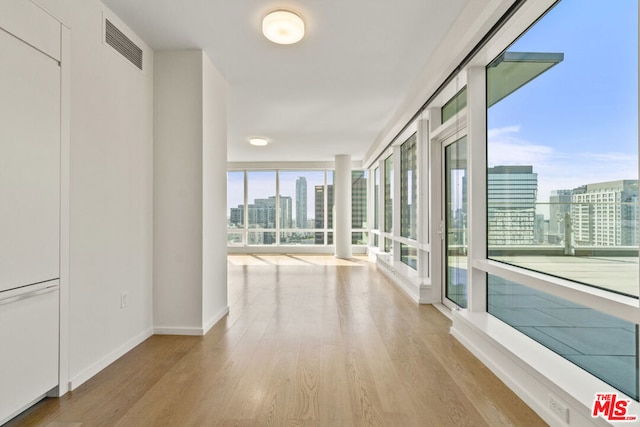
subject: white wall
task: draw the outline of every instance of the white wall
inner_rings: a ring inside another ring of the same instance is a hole
[[[110,17],[124,32],[144,49],[144,71],[139,70],[102,42],[102,26],[103,12],[110,13],[98,0],[40,0],[42,5],[71,27],[71,77],[70,210],[70,349],[69,369],[72,389],[80,384],[142,340],[149,336],[152,330],[152,214],[153,86],[153,52],[115,17]],[[120,292],[128,293],[129,307],[120,309]]]
[[[203,195],[203,315],[202,322],[206,331],[228,311],[227,300],[227,232],[226,208],[227,198],[227,180],[226,176],[227,166],[227,83],[205,54],[203,60]]]
[[[188,328],[195,329],[201,327],[202,317],[201,295],[202,291],[202,146],[202,51],[158,51],[155,56],[155,101],[154,124],[155,134],[154,171],[154,323],[157,328]]]
[[[201,335],[227,312],[226,277],[226,83],[201,50],[157,52],[155,56],[155,101],[154,130],[155,134],[154,169],[154,320],[156,333]]]

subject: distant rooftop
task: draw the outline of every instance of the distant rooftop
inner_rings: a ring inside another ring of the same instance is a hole
[[[501,166],[497,166],[488,168],[488,174],[529,174],[533,173],[533,166],[529,165],[503,165]]]

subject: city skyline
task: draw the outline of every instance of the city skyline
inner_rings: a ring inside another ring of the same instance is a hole
[[[327,228],[332,228],[333,192],[333,184],[308,186],[305,176],[298,176],[295,180],[295,197],[284,194],[279,194],[280,204],[280,229],[311,229],[324,228],[325,214],[325,202],[327,207]],[[367,194],[368,172],[364,170],[355,170],[351,172],[352,202],[352,228],[357,229],[367,228]],[[251,199],[248,193],[247,202],[248,200],[247,212],[249,226],[258,223],[268,224],[260,228],[275,228],[275,217],[276,195]],[[227,206],[227,213],[228,225],[244,225],[244,203],[239,204]],[[312,216],[307,212],[302,211],[303,223],[299,222],[298,214],[304,204],[313,204]],[[235,174],[241,178],[242,187],[244,191],[243,171]],[[280,179],[287,175],[280,173]],[[242,198],[244,202],[244,192],[241,191]],[[309,195],[309,191],[313,191],[313,195]],[[228,173],[230,179],[233,173]],[[272,187],[266,185],[267,190]],[[234,184],[229,183],[229,188]],[[233,193],[230,189],[228,194]],[[239,199],[238,194],[235,199]]]
[[[552,191],[549,206],[550,214],[547,218],[536,212],[537,175],[532,165],[511,165],[488,168],[488,243],[495,247],[507,245],[556,244],[564,242],[570,251],[574,244],[578,246],[638,246],[638,180],[616,180],[601,182],[585,182],[572,189],[556,189]],[[572,236],[570,241],[566,241],[567,232]]]
[[[307,171],[280,171],[279,175],[281,196],[293,197],[295,201],[296,191],[296,182],[298,178],[303,177],[307,180],[307,198],[306,205],[307,221],[314,219],[315,207],[315,201],[314,196],[308,194],[309,189],[313,189],[317,185],[324,185],[324,170],[311,170]],[[275,171],[249,171],[248,194],[247,200],[250,202],[252,199],[265,198],[276,195]],[[227,217],[229,217],[229,209],[244,204],[244,171],[229,171],[227,175],[228,184],[227,207]],[[327,185],[333,185],[333,170],[327,170]],[[294,213],[292,220],[296,220],[297,215]]]

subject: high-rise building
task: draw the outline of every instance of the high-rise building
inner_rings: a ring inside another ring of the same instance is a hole
[[[548,234],[549,221],[545,218],[544,214],[535,214],[534,237],[534,243],[539,244],[547,243],[546,237]]]
[[[241,228],[244,224],[244,205],[238,205],[238,208],[230,208],[229,222],[228,226],[231,228]]]
[[[315,223],[316,229],[320,228],[324,228],[325,208],[325,186],[319,185],[314,187],[315,199]],[[327,203],[327,227],[330,231],[333,227],[333,208],[334,204],[333,189],[333,185],[326,185]],[[324,244],[324,233],[319,232],[315,234],[315,244]],[[332,242],[331,236],[329,236],[327,244],[331,244]]]
[[[367,228],[367,171],[361,170],[354,170],[352,173],[352,223],[351,225],[354,230]],[[368,244],[367,234],[364,232],[352,232],[352,244],[359,245],[363,245]]]
[[[487,182],[488,206],[488,246],[523,245],[533,244],[535,240],[536,209],[537,191],[537,174],[533,172],[533,166],[496,166],[488,169]]]
[[[280,228],[283,229],[292,228],[293,224],[292,211],[292,198],[289,196],[283,196],[281,195],[279,199],[280,209]]]
[[[588,184],[579,192],[574,191],[572,197],[571,216],[573,237],[576,245],[593,246],[638,246],[638,180],[619,180],[606,182]]]
[[[274,195],[265,199],[255,199],[253,204],[247,205],[248,228],[253,229],[276,229],[276,199]],[[280,211],[279,216],[280,224],[280,228],[291,228],[292,224],[292,198],[289,196],[280,196]],[[275,243],[275,233],[272,231],[264,231],[260,236],[259,233],[251,233],[250,244],[271,244]],[[244,205],[238,205],[238,208],[230,208],[230,224],[240,226],[244,226]]]
[[[367,173],[363,170],[354,170],[352,173],[352,229],[363,229],[367,228]]]
[[[549,199],[549,228],[547,240],[552,244],[561,242],[564,238],[564,229],[563,220],[566,213],[570,212],[573,190],[560,189],[562,190],[552,190]]]
[[[296,228],[302,229],[307,228],[307,181],[305,177],[298,177],[296,180],[296,217],[295,215]]]
[[[275,196],[272,196],[266,199],[255,199],[253,204],[249,204],[247,208],[248,220],[249,228],[259,228],[272,229],[276,227],[276,219]]]

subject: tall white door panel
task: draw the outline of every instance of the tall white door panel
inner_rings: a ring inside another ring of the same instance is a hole
[[[58,278],[59,274],[60,193],[60,68],[58,62],[13,36],[0,29],[0,85],[0,291]]]

